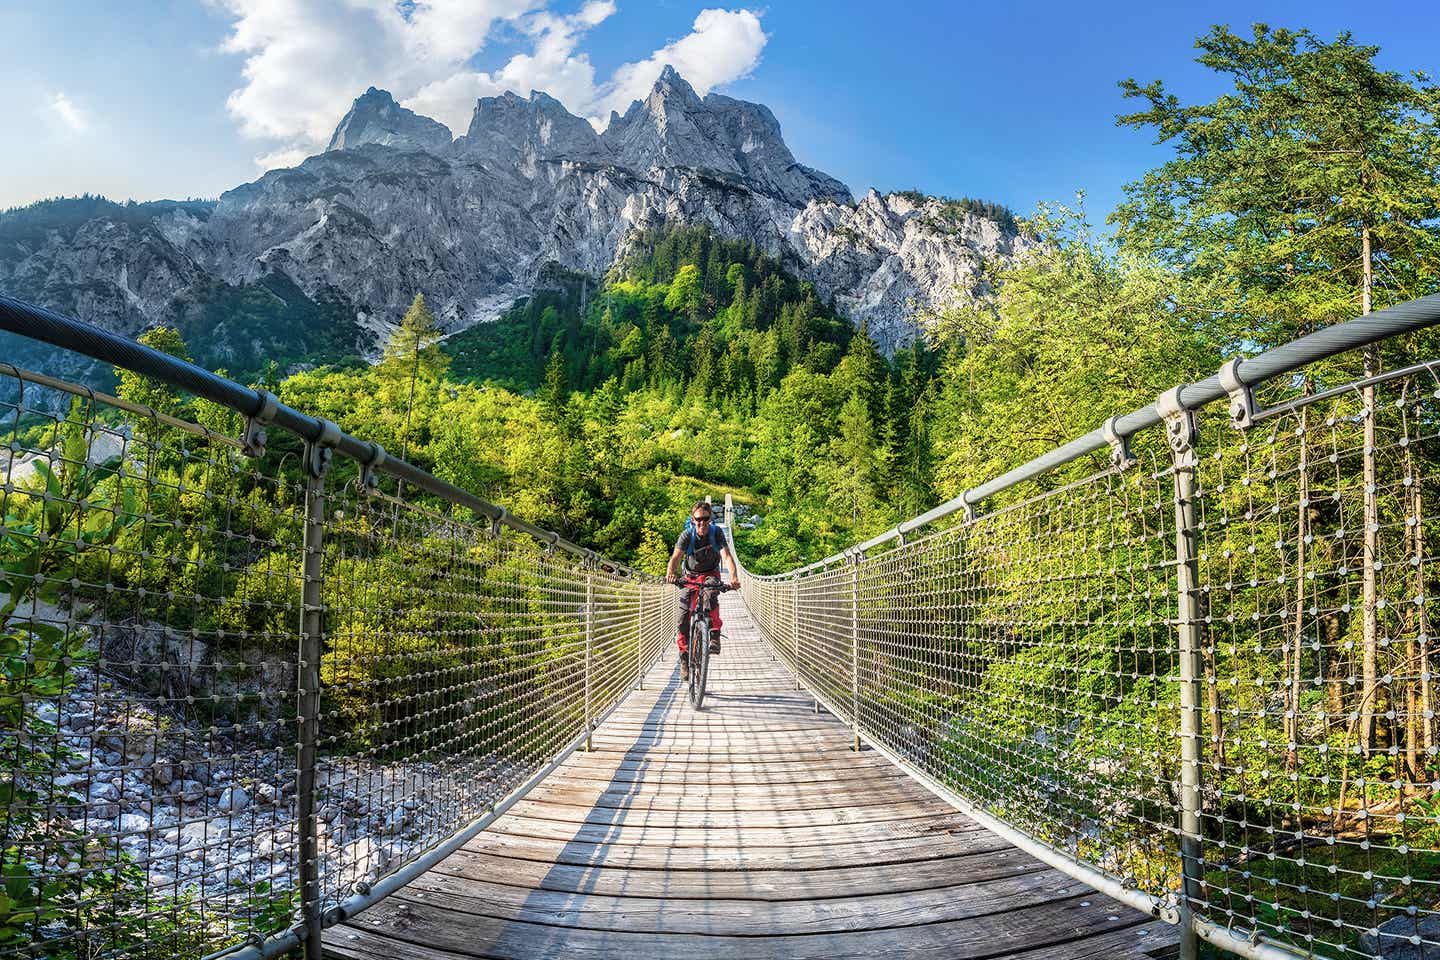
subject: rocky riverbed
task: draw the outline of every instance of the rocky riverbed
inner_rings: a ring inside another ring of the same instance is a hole
[[[106,852],[104,862],[132,864],[147,875],[149,910],[171,898],[203,901],[221,916],[258,894],[278,900],[299,886],[295,729],[294,719],[234,728],[209,726],[156,710],[150,700],[82,666],[64,696],[32,704],[36,732],[58,758],[49,789],[51,818],[44,836],[19,838],[37,862],[57,870],[80,838]],[[483,813],[487,803],[512,789],[524,773],[518,765],[495,759],[387,762],[361,756],[322,757],[316,769],[317,831],[322,888],[328,905],[346,899]]]

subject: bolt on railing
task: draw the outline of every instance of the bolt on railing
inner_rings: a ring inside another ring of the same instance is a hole
[[[1434,577],[1435,477],[1440,454],[1440,339],[1420,333],[1440,319],[1440,296],[1371,314],[1225,367],[1212,378],[1169,391],[1156,401],[842,553],[779,576],[742,575],[744,599],[779,657],[824,706],[921,782],[1040,858],[1128,904],[1184,927],[1183,956],[1196,956],[1199,938],[1249,957],[1388,957],[1440,954],[1440,723],[1436,717],[1437,646],[1430,621],[1440,591]],[[1395,369],[1369,378],[1353,352],[1372,343]]]
[[[593,554],[275,399],[103,331],[0,296],[0,328],[154,377],[158,410],[0,363],[0,670],[0,958],[261,956],[301,947],[319,957],[320,931],[401,886],[472,837],[578,746],[658,657],[676,628],[668,586]]]

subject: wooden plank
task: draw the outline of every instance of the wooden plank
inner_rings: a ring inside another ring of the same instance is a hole
[[[718,758],[705,755],[684,755],[628,756],[628,751],[598,750],[572,755],[556,774],[584,771],[651,769],[662,764],[683,768],[702,768],[720,773],[729,770],[750,774],[759,773],[767,775],[789,772],[802,773],[819,771],[832,778],[838,776],[881,773],[902,778],[906,776],[880,754],[868,751],[856,754],[847,749],[828,756],[799,758],[783,754],[763,754]]]
[[[769,901],[820,899],[902,892],[961,883],[976,883],[1048,869],[1042,863],[1005,848],[921,861],[801,870],[756,870],[721,871],[698,869],[641,870],[607,865],[575,866],[555,863],[552,859],[530,860],[462,849],[438,864],[433,873],[489,880],[534,889],[570,893],[585,892],[614,896],[637,896],[689,899],[718,898],[736,900],[755,899]]]
[[[646,783],[641,786],[615,784],[601,780],[579,781],[566,780],[552,785],[544,784],[530,793],[522,803],[561,803],[630,809],[677,809],[772,811],[783,812],[867,807],[895,803],[932,803],[936,812],[949,809],[943,802],[909,784],[881,781],[709,785],[702,793],[683,783]]]
[[[838,827],[843,825],[908,821],[924,817],[946,816],[951,810],[940,801],[920,802],[891,801],[869,806],[848,805],[843,807],[779,810],[762,807],[745,809],[699,809],[694,804],[677,807],[646,808],[643,804],[618,803],[613,805],[577,804],[526,799],[512,808],[511,813],[518,817],[570,824],[592,824],[629,829],[667,828],[747,831],[798,828]]]
[[[467,915],[459,922],[454,914],[427,904],[389,899],[346,924],[326,933],[327,952],[343,957],[394,957],[398,960],[426,960],[446,956],[539,960],[563,956],[569,960],[627,957],[704,957],[716,960],[749,960],[783,956],[795,960],[872,960],[876,957],[948,957],[952,960],[980,960],[1055,945],[1134,926],[1135,918],[1113,914],[1108,903],[1091,902],[1083,908],[1077,898],[958,920],[901,927],[829,933],[765,936],[641,933],[577,929]]]
[[[994,834],[978,829],[964,833],[904,838],[880,842],[853,842],[838,838],[828,845],[800,847],[768,847],[754,844],[673,849],[658,845],[600,843],[482,832],[466,843],[464,849],[579,866],[604,866],[629,869],[672,870],[807,870],[834,867],[895,864],[938,859],[978,852],[1003,852],[1014,848]],[[1015,850],[1010,856],[1024,856]]]
[[[787,933],[829,933],[897,927],[968,918],[1039,905],[1056,899],[1058,890],[1067,888],[1067,878],[1057,871],[1048,870],[989,880],[985,883],[934,887],[921,891],[786,901],[660,898],[530,890],[487,881],[431,873],[424,884],[413,884],[395,896],[401,900],[467,915],[580,929],[638,933],[688,933],[753,937]]]
[[[766,846],[791,848],[828,845],[837,839],[837,831],[831,826],[810,827],[632,826],[617,817],[614,822],[564,823],[518,815],[512,811],[498,819],[488,830],[493,833],[587,843],[622,843],[632,845],[658,845],[669,849],[691,847],[697,848]],[[926,815],[911,818],[847,825],[843,835],[850,841],[875,842],[950,834],[977,829],[973,822],[962,815]]]

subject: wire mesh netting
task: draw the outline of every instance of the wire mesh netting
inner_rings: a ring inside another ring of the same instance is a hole
[[[319,889],[310,915],[322,915],[450,838],[544,769],[628,691],[673,635],[675,617],[668,586],[538,541],[409,486],[359,487],[354,464],[340,464],[312,488],[318,538],[318,702],[313,753],[302,735],[307,480],[299,443],[283,437],[259,460],[241,452],[243,419],[198,399],[184,409],[205,426],[33,374],[0,366],[4,442],[0,582],[0,752],[5,760],[0,957],[196,957],[290,931],[302,917],[302,852],[308,835]]]
[[[1435,712],[1435,645],[1429,634],[1433,597],[1427,587],[1431,564],[1436,433],[1437,379],[1431,368],[1419,368],[1290,401],[1238,435],[1219,415],[1206,418],[1197,475],[1204,644],[1203,755],[1205,858],[1202,911],[1223,926],[1255,930],[1328,956],[1391,953],[1407,947],[1440,950],[1440,767]],[[1314,392],[1309,376],[1300,389]]]
[[[744,578],[744,597],[776,653],[823,702],[911,769],[1074,862],[1161,905],[1188,905],[1208,938],[1236,946],[1264,941],[1305,956],[1342,957],[1440,956],[1440,750],[1428,581],[1436,534],[1432,505],[1440,379],[1431,364],[1344,384],[1355,363],[1316,366],[1263,391],[1271,405],[1253,426],[1238,430],[1221,409],[1199,414],[1193,476],[1196,668],[1191,683],[1198,758],[1199,854],[1185,884],[1180,845],[1185,799],[1177,523],[1177,470],[1157,435],[1133,437],[1139,460],[1124,470],[1071,468],[1008,491],[1005,505],[927,536],[795,574]]]
[[[853,724],[857,704],[860,730],[921,773],[1034,837],[1158,897],[1166,894],[1179,876],[1173,836],[1178,801],[1171,783],[1178,768],[1174,691],[1176,662],[1170,632],[1175,603],[1168,557],[1173,549],[1173,506],[1163,476],[1140,468],[1121,475],[1107,472],[963,525],[797,580],[747,578],[747,596],[781,657],[791,660],[787,595],[798,589],[800,614],[799,677]],[[852,660],[859,663],[858,686],[851,690]]]

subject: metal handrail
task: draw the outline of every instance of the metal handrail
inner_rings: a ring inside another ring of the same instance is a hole
[[[1393,306],[1318,331],[1262,353],[1233,363],[1234,387],[1248,389],[1339,354],[1440,323],[1440,294],[1435,294]],[[774,577],[794,577],[843,561],[855,553],[863,553],[909,535],[929,525],[963,511],[969,511],[992,496],[1112,445],[1104,424],[1025,463],[888,530],[824,558]],[[1219,371],[1202,380],[1178,387],[1177,398],[1182,409],[1193,411],[1230,395]],[[1164,422],[1157,402],[1109,420],[1114,436],[1123,440]]]
[[[630,567],[605,559],[552,531],[535,526],[509,513],[506,509],[436,477],[424,469],[392,455],[378,453],[375,445],[344,432],[326,421],[296,410],[265,393],[242,385],[196,365],[117,334],[0,293],[0,329],[141,374],[220,405],[249,418],[265,416],[266,421],[309,443],[322,442],[363,466],[370,466],[443,500],[484,515],[491,520],[579,557],[603,562],[607,568],[627,575],[645,576]]]

